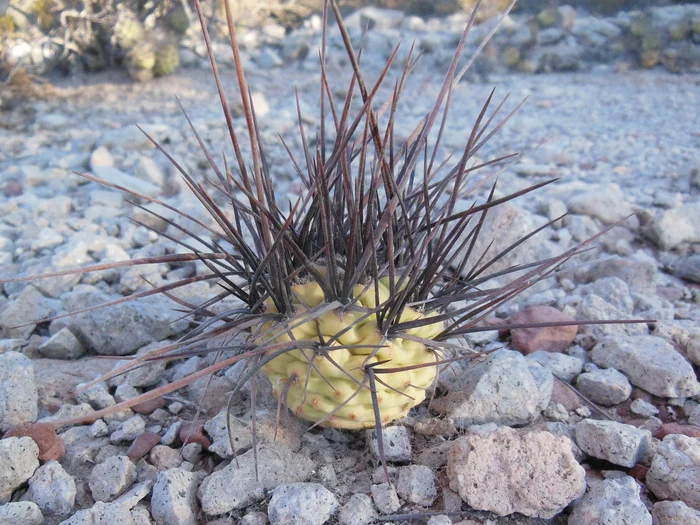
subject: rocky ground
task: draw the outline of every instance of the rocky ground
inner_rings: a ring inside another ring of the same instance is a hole
[[[462,148],[480,108],[494,85],[498,96],[510,94],[503,114],[527,97],[527,103],[478,155],[482,159],[519,151],[524,157],[500,175],[497,192],[503,195],[555,176],[560,180],[490,216],[482,237],[502,247],[568,210],[570,214],[526,243],[503,264],[544,258],[566,250],[634,212],[638,213],[602,237],[595,248],[496,313],[515,322],[553,319],[649,319],[649,323],[537,330],[476,334],[461,343],[477,350],[494,350],[486,359],[468,366],[456,365],[442,372],[435,399],[384,430],[392,483],[378,466],[376,434],[318,429],[305,433],[302,421],[284,418],[275,440],[275,402],[266,391],[258,395],[257,482],[247,392],[233,406],[237,463],[229,443],[222,408],[239,372],[234,368],[161,399],[81,426],[54,429],[53,422],[102,409],[210,365],[212,356],[150,364],[74,395],[76,387],[124,363],[114,358],[149,351],[177,338],[192,326],[164,296],[43,322],[46,318],[149,289],[149,285],[171,282],[207,270],[197,264],[118,270],[5,285],[0,301],[0,433],[0,523],[248,524],[405,522],[411,512],[432,525],[453,523],[700,524],[700,385],[696,377],[700,360],[700,141],[696,109],[700,104],[700,76],[671,74],[665,70],[631,71],[612,63],[593,65],[589,71],[535,75],[482,69],[456,86],[440,156]],[[4,114],[0,138],[0,258],[4,278],[173,252],[175,230],[128,203],[123,195],[73,174],[77,170],[156,196],[210,223],[176,173],[134,125],[147,129],[196,179],[206,174],[206,161],[175,100],[177,95],[211,151],[230,151],[210,74],[197,62],[175,75],[146,84],[132,84],[124,74],[114,72],[66,80],[45,100],[28,103]],[[257,51],[244,56],[278,195],[297,196],[301,188],[277,135],[299,152],[294,91],[297,87],[307,129],[316,129],[319,72],[314,57],[263,61]],[[422,118],[439,89],[444,69],[436,55],[424,56],[407,85],[397,122],[397,141]],[[392,38],[396,31],[379,23],[363,58],[369,80],[377,75],[386,51],[376,43]],[[328,68],[335,96],[342,97],[348,66],[335,39]],[[201,282],[183,289],[181,298],[200,302],[219,290]],[[223,68],[224,84],[234,101],[236,80],[230,68]],[[461,205],[484,196],[485,187],[479,187]],[[244,129],[240,108],[234,104],[235,125]],[[134,224],[128,217],[146,221],[155,231]]]

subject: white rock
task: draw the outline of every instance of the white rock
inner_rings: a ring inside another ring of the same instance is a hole
[[[680,500],[696,510],[700,510],[700,448],[700,439],[671,434],[666,436],[659,445],[646,478],[647,487],[660,499]]]
[[[604,277],[580,287],[575,291],[583,296],[592,294],[601,298],[618,309],[629,314],[634,310],[634,301],[630,293],[629,286],[621,279],[617,277]]]
[[[396,486],[397,493],[405,500],[412,503],[426,507],[430,507],[434,502],[438,495],[435,475],[429,467],[422,465],[411,465],[399,468],[399,474]]]
[[[4,525],[41,525],[45,522],[43,516],[38,506],[32,502],[20,501],[22,502],[13,502],[0,505],[0,522]]]
[[[31,438],[27,437],[18,438],[14,437],[4,439],[0,440],[0,503],[5,503],[9,501],[13,491],[29,480],[39,466],[38,456],[39,454],[39,449],[37,445]]]
[[[368,495],[356,493],[352,495],[346,504],[344,505],[339,514],[339,525],[368,525],[376,520],[377,514],[371,499]]]
[[[98,147],[90,153],[89,166],[91,171],[95,172],[97,168],[108,167],[114,167],[114,160],[111,154],[107,148],[103,147]]]
[[[98,500],[92,508],[79,511],[68,519],[58,525],[104,525],[108,524],[123,525],[135,525],[128,507],[115,503],[105,503]]]
[[[411,437],[410,430],[402,426],[391,426],[382,428],[382,438],[383,450],[386,461],[391,462],[409,462],[412,456]],[[375,458],[380,459],[379,446],[376,429],[366,430],[366,435],[370,450]]]
[[[665,211],[661,216],[652,223],[649,233],[662,249],[666,250],[670,250],[685,242],[695,243],[700,241],[700,202],[692,202],[682,206]]]
[[[645,417],[649,417],[657,415],[660,411],[653,405],[643,400],[638,398],[633,401],[630,405],[630,409],[632,413]]]
[[[96,409],[102,409],[116,404],[115,400],[109,392],[104,382],[101,382],[81,392],[76,395],[77,400],[82,403],[87,403]]]
[[[38,468],[29,481],[29,488],[23,499],[36,503],[45,516],[61,516],[70,514],[74,504],[77,492],[74,480],[63,468],[60,463],[52,460]]]
[[[337,512],[339,505],[334,495],[319,483],[293,483],[278,486],[274,490],[268,508],[268,515],[271,525],[323,525]]]
[[[284,446],[273,444],[263,444],[258,447],[257,456],[258,481],[255,481],[256,466],[252,449],[238,457],[239,467],[233,462],[227,466],[214,472],[204,479],[198,490],[198,495],[203,511],[209,515],[219,515],[248,505],[263,499],[265,490],[270,490],[282,484],[305,481],[310,475],[315,465],[309,458],[296,454]]]
[[[700,511],[693,509],[681,501],[661,501],[654,504],[652,514],[654,525],[700,525]]]
[[[651,336],[638,336],[612,338],[602,341],[594,347],[591,355],[592,359],[597,365],[609,368],[614,368],[625,374],[633,384],[655,395],[662,397],[692,397],[700,392],[700,387],[692,367],[673,347],[670,343],[660,338]]]
[[[576,380],[576,386],[583,395],[595,403],[606,406],[613,406],[621,403],[628,399],[632,391],[632,387],[626,376],[614,369],[595,369],[578,376]]]
[[[550,518],[561,512],[568,504],[583,494],[585,489],[585,472],[573,456],[570,440],[564,437],[556,437],[547,432],[537,431],[523,432],[506,427],[502,427],[484,437],[474,434],[463,437],[456,441],[448,457],[447,474],[451,489],[457,492],[467,504],[478,510],[487,510],[503,516],[517,512],[533,517]]]
[[[151,511],[154,519],[158,525],[196,525],[199,506],[197,496],[198,478],[196,474],[179,469],[171,469],[159,473],[153,489],[151,500]]]
[[[652,525],[652,518],[639,496],[641,490],[634,479],[629,476],[604,480],[593,485],[590,490],[576,506],[569,518],[568,525],[578,525],[621,524]]]
[[[164,186],[165,178],[164,172],[156,161],[149,157],[141,156],[138,160],[134,170],[135,176],[143,180],[148,181],[160,187]]]
[[[568,201],[568,207],[572,212],[587,215],[600,220],[606,224],[611,224],[617,222],[634,213],[633,207],[625,200],[625,196],[619,186],[613,183],[590,191],[577,194]],[[632,216],[625,222],[625,226],[634,228],[638,226],[639,222],[636,216]]]
[[[628,314],[609,303],[597,295],[591,293],[585,296],[577,308],[576,315],[576,320],[593,321],[604,321],[619,320],[629,318]],[[607,324],[582,326],[579,331],[599,340],[609,337],[618,337],[640,335],[646,335],[648,331],[645,324]]]
[[[19,424],[35,422],[38,415],[38,396],[34,376],[34,370],[31,360],[21,353],[11,351],[0,355],[0,432],[4,432]]]
[[[647,449],[651,440],[651,433],[646,430],[640,430],[633,426],[611,421],[601,421],[586,419],[578,423],[575,431],[576,441],[581,450],[594,457],[606,460],[614,464],[626,467],[632,467],[637,464]]]
[[[113,500],[124,492],[133,484],[137,477],[136,468],[127,456],[120,455],[118,456],[112,456],[94,467],[90,475],[88,482],[93,498],[99,501],[108,502]]]
[[[491,422],[503,425],[522,425],[533,421],[548,405],[551,398],[553,379],[551,372],[537,363],[526,359],[518,352],[501,349],[490,354],[482,361],[470,364],[454,381],[447,396],[433,400],[432,407],[437,411],[450,417],[458,428]]]
[[[145,422],[141,416],[135,415],[118,425],[118,429],[110,435],[110,441],[117,443],[133,441],[138,436],[145,432]]]
[[[396,512],[401,506],[397,493],[392,484],[386,482],[379,484],[372,484],[371,489],[372,497],[376,507],[381,514],[390,514]]]
[[[551,373],[567,382],[571,382],[575,377],[581,373],[583,367],[583,363],[580,359],[556,352],[536,351],[526,356],[526,359],[538,362],[539,364],[548,369]]]
[[[49,300],[32,286],[28,285],[24,289],[19,296],[6,307],[0,315],[0,327],[2,327],[4,336],[10,338],[28,338],[37,326],[34,322],[50,317],[55,311]]]

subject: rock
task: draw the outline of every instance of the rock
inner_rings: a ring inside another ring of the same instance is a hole
[[[551,372],[555,376],[565,381],[570,382],[581,373],[583,366],[583,362],[578,358],[559,353],[546,352],[542,351],[538,351],[528,355],[526,359],[534,361],[538,363]]]
[[[151,511],[153,518],[158,525],[197,525],[197,515],[199,508],[197,497],[198,479],[197,474],[180,469],[172,469],[159,473],[154,486],[151,498]]]
[[[657,243],[659,247],[665,250],[670,250],[677,247],[681,244],[686,242],[695,243],[700,242],[700,202],[692,202],[679,207],[670,209],[663,212],[656,220],[652,222],[648,232],[649,236]]]
[[[63,441],[56,433],[55,427],[47,423],[30,423],[13,427],[5,434],[4,438],[15,437],[30,437],[36,443],[39,448],[39,459],[43,462],[47,462],[53,460],[60,461],[63,457],[65,453],[65,446]]]
[[[38,350],[44,357],[58,359],[76,359],[80,357],[85,353],[85,349],[79,339],[67,327],[62,329],[40,346]]]
[[[90,153],[89,166],[91,171],[96,172],[97,169],[105,167],[114,167],[114,160],[111,154],[107,148],[103,147],[98,147]]]
[[[681,257],[672,264],[671,269],[674,275],[689,282],[700,283],[700,254],[697,254],[689,256]]]
[[[569,209],[574,213],[586,215],[598,219],[605,224],[612,224],[622,220],[634,213],[634,209],[626,200],[619,185],[614,183],[605,185],[590,191],[579,193],[571,198],[567,204]],[[629,228],[638,228],[639,222],[635,216],[631,216],[622,224]]]
[[[594,347],[591,356],[592,360],[598,365],[608,368],[614,368],[625,374],[629,379],[631,383],[657,396],[664,397],[692,397],[700,392],[700,387],[694,373],[692,366],[675,350],[671,344],[660,338],[652,336],[635,336],[612,338],[602,341]]]
[[[411,465],[399,468],[399,474],[396,486],[397,493],[406,501],[425,507],[431,507],[438,495],[436,481],[434,473],[429,467],[422,465]]]
[[[577,307],[576,320],[591,321],[616,321],[623,320],[628,317],[625,313],[595,294],[588,294]],[[615,336],[647,335],[648,331],[646,325],[633,323],[635,324],[594,324],[581,327],[582,333],[589,335],[597,340]]]
[[[661,501],[655,503],[652,512],[653,521],[654,525],[700,525],[700,511],[691,508],[681,501]]]
[[[14,426],[36,421],[38,414],[38,395],[34,380],[34,370],[31,360],[21,353],[15,352],[7,352],[0,355],[0,432],[4,432]]]
[[[136,415],[119,424],[118,428],[110,436],[110,441],[113,443],[129,442],[134,440],[145,431],[145,422],[141,416]]]
[[[611,277],[604,277],[581,287],[576,291],[583,296],[594,295],[599,297],[619,310],[628,314],[632,314],[634,307],[634,301],[630,293],[629,286],[622,279],[613,276]]]
[[[526,354],[538,351],[553,352],[562,352],[572,343],[579,327],[575,325],[544,328],[517,328],[511,329],[511,343],[514,348]],[[513,315],[509,320],[509,324],[543,323],[552,322],[574,322],[569,316],[550,306],[531,306]]]
[[[376,520],[377,514],[370,496],[364,494],[354,493],[340,511],[338,520],[340,525],[368,525]]]
[[[667,435],[659,445],[646,478],[647,487],[657,498],[662,499],[680,500],[696,510],[700,510],[700,461],[700,439],[679,435]]]
[[[92,508],[79,511],[68,519],[58,525],[92,525],[103,524],[136,525],[133,520],[131,513],[128,507],[124,505],[116,503],[106,503],[99,501],[94,504]]]
[[[94,385],[76,395],[77,400],[82,403],[87,403],[92,407],[98,410],[117,404],[115,400],[109,392],[105,383],[98,383]]]
[[[162,169],[156,161],[149,157],[141,156],[138,160],[135,168],[134,169],[135,176],[142,180],[151,182],[157,186],[162,187],[165,181],[165,176]]]
[[[638,525],[652,525],[652,518],[640,498],[640,487],[630,475],[619,478],[608,479],[595,483],[581,501],[577,504],[568,520],[568,525],[588,525],[608,523],[626,523]]]
[[[533,421],[548,405],[551,397],[553,380],[551,373],[539,364],[526,360],[520,353],[503,349],[493,352],[480,362],[470,364],[454,381],[447,396],[435,399],[431,407],[438,412],[449,416],[459,429],[471,425],[493,422],[504,425],[522,425]]]
[[[656,294],[656,286],[658,278],[656,265],[648,261],[641,261],[631,260],[617,256],[604,259],[590,264],[584,265],[580,269],[576,270],[576,280],[583,283],[589,283],[597,281],[606,277],[617,277],[626,283],[630,291],[651,295]]]
[[[256,467],[252,449],[238,457],[239,468],[234,463],[214,472],[204,479],[198,490],[198,494],[203,511],[209,515],[217,515],[241,508],[263,499],[265,490],[271,490],[282,484],[304,481],[310,476],[315,464],[308,458],[294,453],[286,447],[274,444],[264,444],[259,446],[257,453],[257,461],[258,481],[255,481]]]
[[[684,435],[695,438],[700,438],[700,426],[696,426],[691,424],[688,425],[676,423],[664,423],[657,428],[654,432],[654,438],[663,439],[666,435],[675,434]]]
[[[120,455],[110,457],[93,468],[88,481],[93,498],[98,501],[108,502],[113,500],[124,492],[136,481],[137,475],[136,468],[127,456]]]
[[[29,481],[29,488],[23,499],[36,503],[44,516],[64,516],[70,513],[74,505],[77,492],[74,480],[57,461],[51,461],[39,467]]]
[[[270,48],[266,47],[261,50],[256,57],[255,61],[260,68],[264,69],[268,69],[280,67],[284,65],[284,62],[276,51]]]
[[[572,454],[570,441],[563,437],[556,437],[545,431],[518,431],[504,426],[495,431],[485,436],[473,434],[457,439],[449,455],[447,467],[447,473],[451,489],[457,491],[464,501],[473,509],[490,511],[502,516],[518,512],[530,517],[550,518],[561,512],[568,504],[583,494],[585,490],[585,473]]]
[[[268,508],[268,515],[271,525],[323,525],[337,512],[339,505],[334,495],[319,483],[296,483],[281,485],[274,489]]]
[[[596,369],[579,375],[576,380],[576,386],[583,395],[595,403],[606,406],[613,406],[621,403],[628,399],[632,391],[632,387],[626,376],[616,370],[612,369]]]
[[[383,450],[386,461],[391,462],[404,463],[410,461],[412,456],[411,437],[410,430],[403,426],[390,426],[382,428],[382,432]],[[377,436],[376,429],[366,430],[366,435],[370,450],[375,458],[380,459],[379,446]]]
[[[645,417],[649,417],[656,416],[660,411],[652,404],[647,402],[640,398],[633,400],[630,406],[631,413]]]
[[[146,455],[160,442],[161,438],[159,435],[152,432],[145,432],[137,437],[133,442],[127,451],[127,456],[132,460],[136,460]]]
[[[0,440],[0,503],[6,503],[9,501],[13,491],[29,480],[39,466],[38,456],[39,454],[39,449],[32,439],[28,437],[18,438],[14,437],[4,439]]]
[[[35,503],[23,501],[21,502],[11,502],[0,506],[0,523],[7,525],[42,525],[45,521],[39,508]]]
[[[183,459],[177,449],[162,445],[155,445],[150,452],[149,459],[150,463],[159,470],[164,470],[175,469],[181,466]]]
[[[647,430],[641,430],[633,426],[611,421],[601,421],[586,419],[578,423],[575,430],[576,442],[583,451],[591,456],[608,461],[614,464],[630,468],[639,462],[649,446],[651,439],[651,433]]]
[[[117,168],[104,166],[106,167],[99,167],[93,172],[97,178],[108,183],[127,188],[132,191],[152,197],[157,196],[160,192],[160,188],[151,182],[123,172]]]
[[[150,387],[156,385],[162,379],[166,366],[167,362],[163,360],[156,360],[152,362],[143,364],[137,368],[125,374],[126,378],[126,383],[136,388]],[[136,354],[138,356],[146,355],[171,343],[168,342],[154,342],[138,350]],[[115,368],[119,366],[128,363],[124,362],[120,362],[115,365]]]
[[[172,309],[172,304],[167,298],[160,296],[153,296],[85,313],[70,316],[70,326],[89,346],[101,355],[128,355],[151,343],[165,340],[184,331],[189,325],[188,321],[181,319],[181,314]],[[64,294],[61,298],[64,306],[69,312],[107,302],[113,298],[100,292],[89,290]]]
[[[372,497],[375,505],[381,514],[391,514],[397,511],[401,506],[396,490],[392,484],[386,482],[379,484],[372,484],[371,489]]]
[[[31,285],[27,285],[22,291],[19,296],[4,309],[0,315],[0,327],[2,328],[4,336],[10,338],[20,338],[27,339],[32,333],[36,327],[35,321],[39,321],[54,315],[55,311],[49,300],[45,297]]]

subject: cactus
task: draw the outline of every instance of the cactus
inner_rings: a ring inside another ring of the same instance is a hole
[[[158,77],[168,75],[176,71],[179,65],[179,53],[177,47],[173,45],[166,45],[156,50],[155,55],[155,59],[153,67],[153,74]]]
[[[144,26],[134,14],[127,10],[122,10],[117,19],[114,30],[114,38],[117,45],[124,50],[130,50],[145,40],[146,34]]]
[[[16,30],[16,24],[13,18],[10,15],[6,14],[1,16],[0,17],[0,35],[8,35],[14,33]]]
[[[154,75],[153,69],[156,63],[156,52],[150,43],[141,43],[131,49],[127,57],[127,70],[132,78],[140,82],[145,82],[151,80]]]

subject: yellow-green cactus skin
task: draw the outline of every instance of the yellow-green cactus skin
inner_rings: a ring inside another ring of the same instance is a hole
[[[154,74],[158,77],[168,75],[176,71],[179,65],[179,54],[177,48],[173,45],[167,45],[157,50],[155,56],[155,63],[153,67]]]
[[[285,331],[276,328],[274,323],[269,322],[264,326],[260,341],[266,343],[310,340],[330,342],[330,346],[338,346],[337,350],[328,351],[328,357],[309,349],[295,349],[278,356],[267,363],[262,370],[272,383],[273,393],[277,399],[283,398],[288,408],[297,416],[324,426],[347,429],[375,428],[376,422],[371,394],[364,367],[381,361],[377,368],[399,368],[423,364],[432,365],[377,375],[376,387],[379,410],[382,424],[404,417],[410,409],[422,402],[437,373],[435,364],[440,358],[439,353],[419,342],[403,338],[385,339],[378,332],[375,315],[367,315],[367,311],[376,307],[375,286],[358,286],[354,289],[357,308],[327,311],[319,317]],[[298,314],[323,303],[325,298],[319,285],[314,281],[292,287],[294,305]],[[441,322],[410,329],[406,333],[424,339],[433,339],[444,329]],[[424,314],[406,307],[399,322],[404,322],[421,318]],[[383,278],[377,285],[380,305],[389,295],[389,287]],[[268,311],[277,312],[269,299],[266,303]]]

